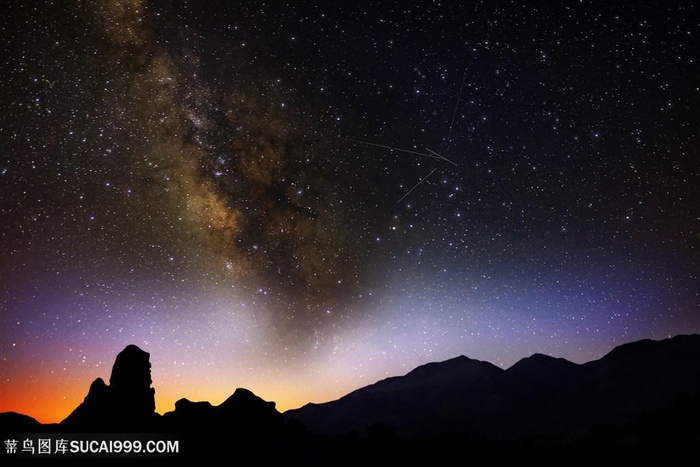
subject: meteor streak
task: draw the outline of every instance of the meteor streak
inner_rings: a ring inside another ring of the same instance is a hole
[[[458,165],[442,155],[441,155],[429,148],[425,148],[426,151],[430,152],[430,155],[423,152],[413,151],[409,149],[404,149],[398,148],[394,146],[388,146],[384,144],[371,143],[368,141],[363,141],[358,139],[346,138],[342,138],[346,141],[351,141],[355,143],[365,144],[369,146],[374,146],[380,148],[388,149],[394,151],[406,152],[410,154],[415,154],[419,156],[428,157],[432,159],[439,159],[448,162],[456,167]]]
[[[437,170],[437,168],[433,168],[430,172],[417,183],[406,193],[396,202],[399,203],[405,198],[413,191],[431,175]]]
[[[452,131],[454,124],[458,108],[463,90],[464,84],[466,77],[466,70],[465,70],[458,95],[457,100],[455,105],[451,122],[448,133],[447,141],[449,142],[451,138]]]
[[[437,159],[444,160],[449,162],[455,164],[444,157],[427,148],[425,148],[433,154],[428,154],[396,147],[374,143],[355,139],[349,138],[341,138],[345,140],[367,145],[378,147],[395,151],[403,152],[422,156]]]
[[[447,162],[456,167],[456,163],[436,152],[426,147],[429,154],[419,152],[386,145],[379,144],[350,138],[341,138],[345,140],[391,150],[403,152],[440,160]],[[421,179],[407,192],[396,202],[399,203],[404,199],[420,185],[438,169],[434,167],[426,176]]]

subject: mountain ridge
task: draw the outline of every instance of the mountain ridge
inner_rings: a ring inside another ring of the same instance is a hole
[[[522,452],[543,449],[570,452],[586,447],[590,453],[616,450],[667,448],[697,449],[700,445],[700,430],[695,422],[700,416],[700,334],[689,334],[658,340],[645,339],[617,346],[599,359],[581,364],[538,353],[523,358],[507,369],[462,355],[444,361],[422,364],[402,376],[393,376],[355,390],[333,401],[309,404],[280,413],[274,402],[266,401],[244,388],[238,388],[220,405],[180,398],[174,409],[161,415],[155,412],[155,389],[151,387],[149,353],[130,345],[118,355],[108,385],[99,377],[92,383],[85,399],[67,418],[56,424],[42,424],[29,416],[12,412],[0,413],[1,433],[131,433],[176,433],[190,445],[235,444],[251,451],[258,441],[284,447],[283,452],[326,461],[335,457],[339,451],[356,450],[358,458],[389,448],[406,453],[429,449],[437,442],[442,450],[467,445],[473,449],[491,449]],[[185,454],[196,458],[193,447]],[[268,455],[282,454],[273,450]]]
[[[692,395],[700,394],[700,335],[681,335],[657,341],[647,339],[618,346],[600,359],[578,365],[565,359],[538,354],[523,358],[505,370],[464,356],[423,365],[402,376],[389,378],[359,389],[337,400],[286,411],[285,417],[298,419],[313,431],[328,435],[338,435],[355,431],[365,432],[372,424],[383,423],[396,426],[399,436],[409,439],[424,436],[444,436],[438,429],[428,433],[420,426],[426,422],[420,417],[412,417],[411,413],[432,413],[432,426],[451,426],[454,419],[463,419],[459,436],[482,434],[509,436],[530,432],[548,436],[555,432],[584,432],[598,425],[618,425],[632,422],[644,413],[662,410],[685,393]],[[448,405],[452,411],[444,416],[440,408]],[[416,375],[421,375],[420,382],[414,380]],[[473,373],[459,372],[465,368]],[[434,384],[442,378],[442,384]]]

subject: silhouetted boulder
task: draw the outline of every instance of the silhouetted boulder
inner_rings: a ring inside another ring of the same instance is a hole
[[[277,431],[284,425],[284,417],[276,408],[276,402],[266,401],[245,388],[237,388],[234,393],[219,406],[220,415],[227,420],[234,421],[238,427],[248,432],[258,432]]]
[[[123,431],[150,431],[156,428],[156,423],[159,416],[155,412],[155,389],[151,388],[150,355],[135,345],[128,345],[117,357],[113,366],[109,386],[99,377],[91,384],[88,394],[83,401],[60,425],[70,431],[102,431],[106,432]]]
[[[184,427],[191,426],[189,427],[195,426],[200,423],[205,423],[208,418],[214,415],[215,409],[210,402],[206,401],[197,402],[193,402],[185,398],[182,398],[175,403],[175,411],[166,413],[164,417],[175,419],[178,418],[185,423],[180,424]]]
[[[198,433],[224,433],[230,435],[247,435],[261,434],[267,436],[279,432],[284,424],[284,417],[276,408],[276,403],[264,400],[245,388],[238,388],[231,396],[218,406],[214,406],[208,402],[193,402],[186,399],[181,399],[176,402],[174,411],[165,413],[162,418],[164,427],[172,431]]]
[[[144,415],[149,415],[155,411],[155,390],[152,386],[150,355],[135,345],[129,345],[123,351],[119,353],[113,367],[110,379],[110,388],[117,403],[123,403],[121,410],[125,412],[125,416],[132,416],[140,417]]]
[[[277,459],[284,455],[280,449],[285,442],[284,417],[276,408],[276,404],[262,399],[247,389],[239,388],[220,405],[215,406],[207,402],[193,402],[183,398],[176,402],[174,411],[165,413],[161,418],[163,431],[176,434],[182,442],[182,455],[186,458],[197,458],[203,455],[213,455],[217,452],[229,452],[238,455],[253,454],[258,462],[262,459]]]

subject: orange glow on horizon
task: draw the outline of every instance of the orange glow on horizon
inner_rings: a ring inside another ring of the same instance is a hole
[[[83,384],[62,385],[58,386],[52,376],[46,376],[41,378],[36,378],[32,381],[24,380],[17,380],[4,383],[2,389],[2,397],[0,397],[0,412],[15,412],[29,416],[44,424],[58,423],[69,415],[83,400],[89,389],[89,383],[87,387]]]
[[[81,404],[88,393],[91,384],[98,376],[89,381],[73,381],[68,384],[58,384],[52,375],[27,379],[17,379],[3,384],[0,400],[0,412],[14,412],[29,416],[44,424],[59,423]],[[326,397],[322,400],[310,398],[310,394],[303,389],[283,391],[278,387],[273,390],[259,386],[248,387],[244,385],[228,388],[221,387],[217,388],[213,387],[206,389],[207,395],[200,390],[187,394],[168,390],[166,385],[162,390],[155,384],[156,413],[163,414],[175,410],[175,403],[183,397],[195,402],[207,401],[216,406],[222,403],[240,387],[251,390],[255,394],[265,400],[276,404],[276,409],[280,412],[301,407],[309,402],[322,402],[333,399],[331,388],[324,388]]]

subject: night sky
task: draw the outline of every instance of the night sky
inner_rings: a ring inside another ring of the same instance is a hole
[[[599,358],[620,343],[699,332],[700,7],[695,2],[504,2],[376,1],[372,2],[8,1],[0,19],[0,356],[0,411],[18,411],[44,422],[58,422],[82,401],[95,377],[108,380],[115,355],[130,343],[150,352],[158,413],[169,412],[180,397],[219,403],[243,386],[284,410],[336,398],[385,377],[405,374],[418,365],[462,355],[507,367],[537,351],[581,363]]]

